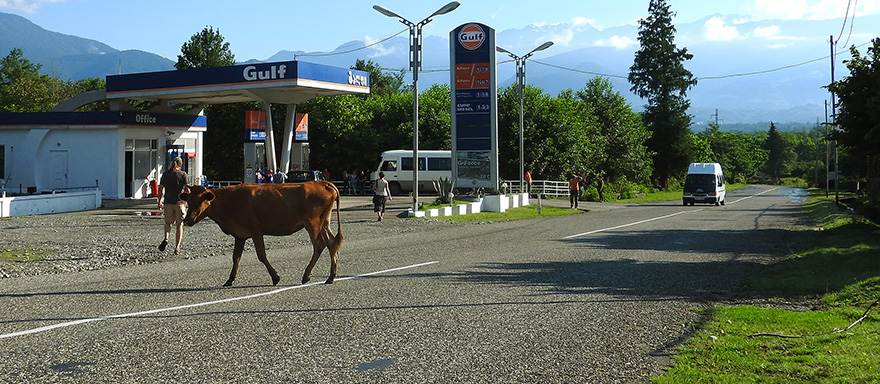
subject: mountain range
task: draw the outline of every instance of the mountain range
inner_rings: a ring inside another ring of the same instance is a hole
[[[880,16],[860,16],[851,30],[841,30],[842,19],[817,21],[777,20],[750,21],[739,15],[712,15],[696,22],[676,24],[676,44],[695,56],[684,64],[698,78],[698,84],[688,93],[692,106],[690,111],[697,128],[717,118],[723,128],[758,124],[773,121],[779,123],[814,123],[825,116],[825,101],[830,97],[824,88],[831,80],[830,38],[839,38],[835,78],[840,79],[848,73],[840,61],[850,58],[847,46],[862,46],[877,36],[870,28],[880,24]],[[607,76],[616,89],[639,111],[645,102],[631,93],[626,77],[638,47],[636,24],[600,29],[586,23],[533,25],[496,32],[496,44],[520,55],[551,39],[556,44],[527,60],[527,83],[553,96],[566,89],[579,90],[594,76]],[[20,16],[0,12],[0,55],[4,56],[14,48],[20,48],[29,61],[42,64],[42,72],[63,79],[75,80],[112,74],[172,70],[175,62],[155,54],[138,50],[117,50],[98,41],[49,31]],[[268,58],[247,61],[277,61],[298,60],[343,67],[352,66],[357,59],[368,59],[388,69],[408,69],[408,40],[405,34],[374,45],[364,41],[351,41],[329,52],[310,52],[283,50]],[[423,68],[420,73],[420,88],[449,81],[449,36],[425,36],[423,42]],[[507,86],[516,81],[514,63],[499,52],[496,59],[499,86]]]

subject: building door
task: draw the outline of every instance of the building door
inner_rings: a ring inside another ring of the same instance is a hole
[[[64,189],[68,187],[68,150],[54,150],[50,152],[50,163],[52,175],[51,187],[53,190],[60,189]]]

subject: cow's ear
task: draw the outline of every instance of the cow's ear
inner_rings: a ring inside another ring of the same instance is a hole
[[[215,196],[212,192],[208,191],[206,191],[205,196],[206,194],[205,199],[207,201],[212,201],[215,197]]]
[[[183,192],[179,195],[179,199],[184,201],[188,200],[188,198],[190,194],[187,192]]]

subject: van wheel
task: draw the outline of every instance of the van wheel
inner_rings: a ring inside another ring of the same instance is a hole
[[[715,202],[715,206],[717,206],[721,205],[721,203],[717,201]]]
[[[687,206],[688,205],[686,201],[683,201],[683,206]]]
[[[726,200],[722,200],[720,204],[723,206],[725,205]]]
[[[391,195],[395,196],[396,195],[400,195],[402,191],[402,189],[399,183],[397,182],[392,182],[390,183],[389,184],[389,188]]]

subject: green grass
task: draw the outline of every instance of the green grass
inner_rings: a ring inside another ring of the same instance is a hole
[[[793,233],[796,243],[791,256],[769,266],[762,272],[745,280],[742,298],[763,298],[779,302],[790,300],[812,300],[819,309],[798,311],[750,306],[722,306],[706,310],[708,321],[678,350],[673,367],[654,383],[787,383],[791,382],[880,383],[880,308],[874,306],[863,321],[845,332],[833,333],[834,329],[844,329],[861,317],[880,296],[880,239],[877,235],[878,227],[836,207],[832,199],[810,198],[803,210],[817,227]],[[802,336],[795,339],[755,334]]]
[[[682,190],[678,189],[679,190],[663,191],[658,191],[647,194],[644,196],[628,199],[615,200],[611,200],[608,202],[617,203],[638,203],[662,201],[677,200],[682,200]],[[741,184],[728,184],[726,190],[730,191],[735,189],[747,187],[749,185],[740,183]]]
[[[654,383],[809,383],[819,382],[836,383],[867,383],[880,381],[880,334],[876,316],[866,324],[859,325],[846,332],[837,334],[831,333],[835,328],[844,328],[859,316],[844,310],[797,312],[778,309],[742,306],[738,307],[720,307],[709,310],[712,320],[677,352],[675,366]],[[760,333],[768,333],[805,336],[800,338],[788,338],[765,336],[751,336]]]
[[[45,255],[49,253],[48,251],[22,250],[14,249],[10,250],[0,249],[0,262],[16,263],[21,262],[36,262],[44,260]]]

